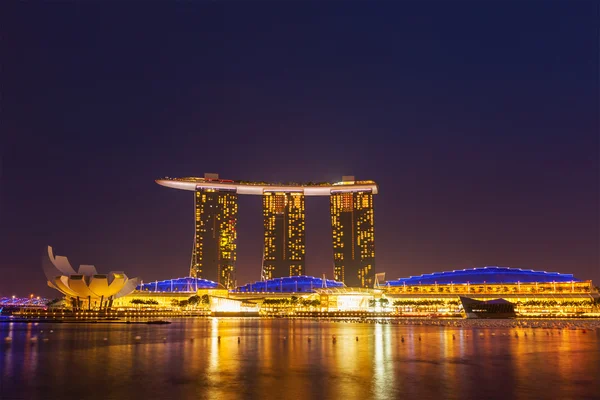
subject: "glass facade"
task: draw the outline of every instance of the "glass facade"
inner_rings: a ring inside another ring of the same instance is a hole
[[[196,278],[202,278],[214,281],[226,288],[233,288],[235,283],[236,242],[237,237],[236,228],[238,207],[236,190],[200,188],[195,193],[195,233],[190,272],[190,276]]]
[[[331,193],[330,202],[334,264],[334,280],[343,282],[349,287],[373,287],[375,274],[374,218],[373,195],[372,191],[336,191]]]
[[[305,195],[301,192],[264,192],[263,197],[264,241],[264,247],[262,271],[262,279],[268,279],[289,276],[299,276],[304,274],[305,264]]]

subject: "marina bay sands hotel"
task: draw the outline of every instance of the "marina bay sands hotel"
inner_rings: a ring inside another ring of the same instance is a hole
[[[160,185],[176,189],[194,191],[194,207],[195,231],[190,272],[191,276],[215,281],[227,288],[235,287],[235,268],[236,256],[238,195],[261,195],[263,202],[264,239],[262,279],[292,276],[305,275],[305,196],[329,196],[332,233],[334,279],[353,287],[373,287],[375,272],[374,224],[373,195],[379,191],[374,181],[357,181],[351,176],[344,176],[341,182],[331,183],[279,184],[260,182],[236,181],[220,179],[217,174],[205,174],[204,178],[193,177],[160,179],[155,181]]]

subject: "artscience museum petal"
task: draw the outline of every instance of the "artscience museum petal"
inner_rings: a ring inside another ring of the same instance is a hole
[[[81,265],[76,272],[69,262],[67,257],[54,255],[52,247],[48,245],[48,258],[43,260],[43,268],[49,286],[72,298],[86,298],[91,301],[92,299],[109,300],[125,296],[134,291],[139,282],[138,278],[129,279],[125,273],[121,271],[114,271],[107,274],[99,274],[94,265]]]

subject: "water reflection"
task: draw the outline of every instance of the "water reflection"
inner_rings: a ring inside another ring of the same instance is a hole
[[[373,398],[380,399],[386,399],[395,397],[394,372],[394,361],[392,357],[391,342],[392,344],[391,331],[392,327],[389,325],[376,325],[375,328],[374,343],[375,341],[372,361],[373,377],[373,382],[372,386]],[[358,348],[358,342],[356,347]]]
[[[596,379],[600,372],[600,334],[577,331],[553,331],[522,329],[462,329],[450,327],[381,325],[277,320],[189,319],[166,326],[131,325],[0,324],[0,337],[13,337],[12,344],[1,343],[0,351],[0,398],[45,400],[63,398],[112,399],[133,398],[156,399],[300,398],[383,399],[407,398],[436,399],[489,398],[493,399],[574,398],[593,398],[600,389]]]

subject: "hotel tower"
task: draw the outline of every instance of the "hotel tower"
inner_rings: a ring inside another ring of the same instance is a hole
[[[201,188],[195,190],[195,231],[190,272],[190,276],[214,281],[226,288],[233,288],[235,284],[236,238],[236,228],[238,204],[236,191],[224,188]]]
[[[355,287],[373,287],[375,274],[374,214],[373,205],[373,194],[371,190],[357,191],[336,190],[332,192],[330,199],[331,221],[332,227],[334,270],[334,279],[343,282],[348,286]]]
[[[268,279],[280,277],[304,275],[305,239],[305,195],[301,192],[275,192],[265,191],[263,195],[264,245],[262,279]]]

